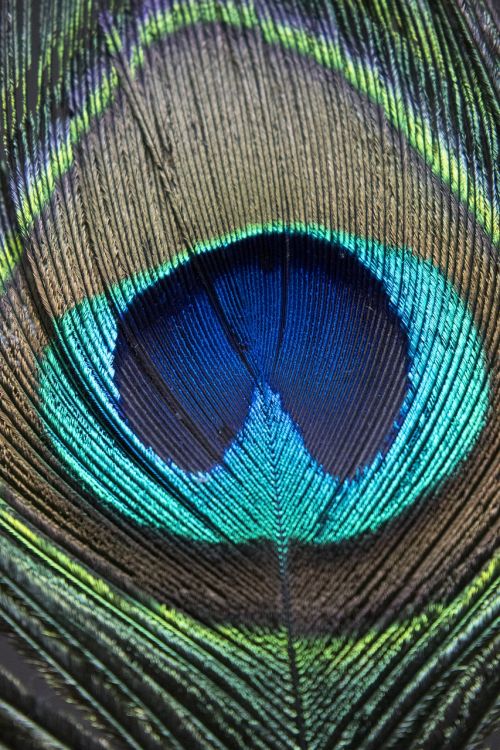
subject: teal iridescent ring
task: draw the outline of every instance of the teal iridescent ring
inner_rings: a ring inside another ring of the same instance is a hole
[[[325,471],[307,449],[296,425],[284,409],[279,396],[266,387],[255,391],[246,420],[226,452],[223,461],[208,471],[189,472],[162,458],[140,440],[120,413],[118,392],[114,378],[114,355],[118,333],[117,315],[124,313],[136,297],[190,259],[186,252],[171,262],[115,284],[107,293],[79,303],[56,321],[58,340],[47,348],[39,368],[41,409],[53,445],[62,462],[102,502],[134,522],[196,541],[240,543],[279,537],[315,544],[333,543],[376,529],[439,487],[471,451],[486,421],[489,389],[483,348],[471,314],[453,287],[437,268],[406,249],[386,247],[375,242],[319,227],[274,225],[254,226],[194,247],[193,254],[210,252],[241,239],[284,232],[313,237],[341,246],[380,281],[408,336],[409,386],[401,411],[402,416],[390,448],[345,480]],[[276,526],[271,484],[283,461],[279,531]],[[78,389],[60,364],[58,351],[61,344],[86,387]],[[275,466],[262,446],[263,414],[272,426]],[[286,481],[286,466],[294,463],[294,482]],[[80,393],[93,394],[83,400]]]

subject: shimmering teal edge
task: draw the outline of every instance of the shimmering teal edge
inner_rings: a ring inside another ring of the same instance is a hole
[[[195,540],[209,542],[241,542],[276,536],[272,503],[266,483],[266,453],[262,439],[266,410],[274,432],[269,438],[276,442],[285,478],[293,463],[295,481],[286,481],[282,488],[283,518],[280,534],[304,542],[331,543],[373,530],[440,486],[470,452],[485,424],[489,405],[489,387],[485,355],[470,312],[439,270],[407,249],[385,247],[376,242],[320,227],[278,223],[252,226],[195,246],[191,253],[208,252],[239,239],[285,231],[309,235],[335,243],[353,255],[381,281],[390,300],[407,331],[409,344],[409,390],[402,407],[403,421],[386,456],[380,455],[354,477],[343,481],[324,472],[307,451],[295,426],[281,408],[277,394],[257,393],[243,429],[225,455],[223,463],[207,474],[189,474],[163,461],[137,438],[118,414],[118,395],[113,380],[113,351],[118,330],[112,307],[123,312],[135,296],[191,257],[186,250],[173,261],[115,284],[106,295],[99,295],[77,305],[56,322],[59,335],[83,383],[83,390],[90,394],[108,425],[102,429],[59,364],[56,345],[48,347],[40,365],[41,411],[54,446],[61,459],[99,499],[139,524],[159,528]],[[110,425],[138,457],[127,456],[110,432]],[[158,479],[140,469],[144,461]],[[254,463],[262,470],[256,475]]]

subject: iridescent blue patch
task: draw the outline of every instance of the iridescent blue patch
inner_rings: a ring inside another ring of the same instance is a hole
[[[114,381],[120,394],[120,412],[137,436],[167,462],[171,461],[186,471],[206,471],[223,461],[224,452],[229,448],[248,416],[251,402],[268,390],[279,396],[283,409],[292,417],[311,455],[328,473],[344,478],[371,461],[379,451],[387,451],[407,388],[407,338],[380,281],[342,248],[308,236],[277,233],[243,239],[213,252],[200,254],[136,296],[119,321],[114,358]]]

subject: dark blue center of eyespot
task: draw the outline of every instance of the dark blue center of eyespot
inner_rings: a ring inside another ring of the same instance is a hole
[[[187,471],[208,470],[218,464],[245,421],[255,389],[266,386],[279,395],[284,409],[293,418],[311,455],[329,472],[344,479],[388,448],[407,388],[407,338],[380,282],[352,256],[343,252],[341,247],[308,236],[282,233],[246,238],[216,250],[200,253],[136,297],[119,322],[115,354],[115,382],[120,393],[120,412],[143,443],[152,447],[159,456]]]

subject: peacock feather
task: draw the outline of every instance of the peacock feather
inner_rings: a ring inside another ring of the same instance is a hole
[[[499,347],[498,20],[490,0],[65,0],[3,0],[0,6],[0,625],[0,748],[45,749],[454,750],[493,747],[499,720],[500,657],[498,549]]]

